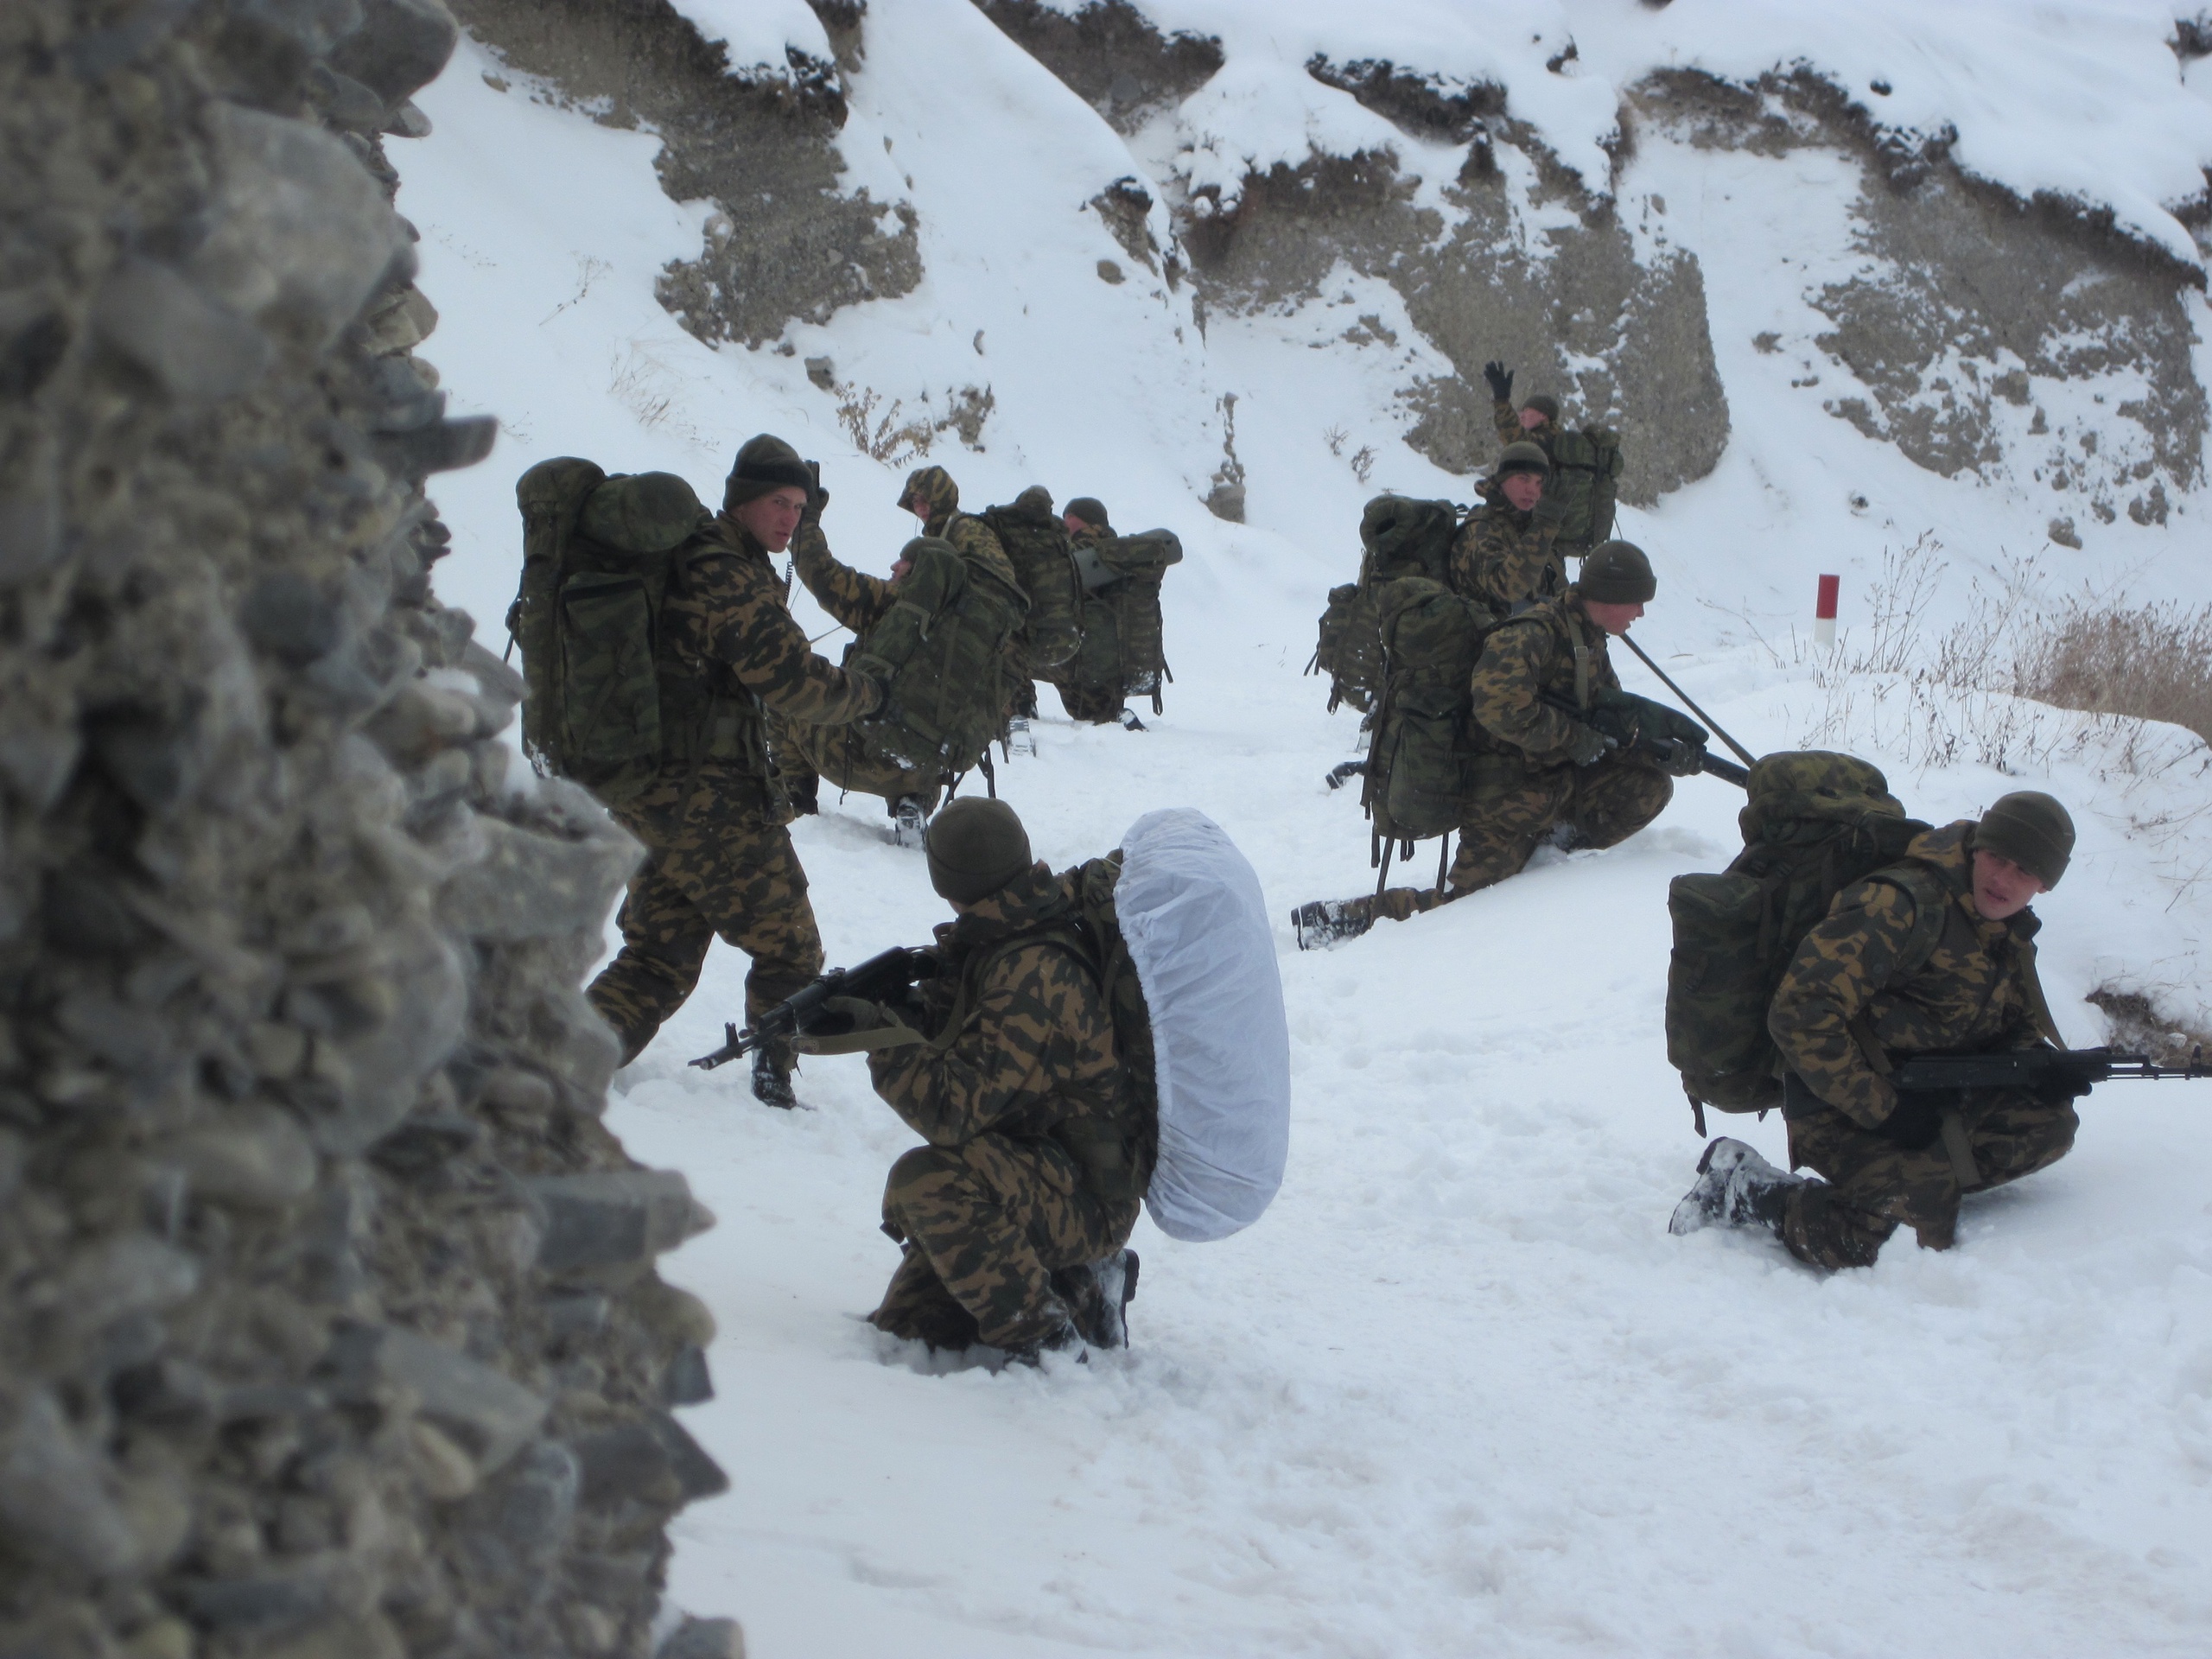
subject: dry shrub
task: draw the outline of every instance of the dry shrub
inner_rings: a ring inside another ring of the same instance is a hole
[[[2013,659],[2016,693],[2063,708],[2165,721],[2182,725],[2212,744],[2212,607],[2193,612],[2178,606],[2147,606],[2135,609],[2099,607],[2076,601],[2025,632]]]
[[[2200,1057],[2212,1036],[2193,1028],[2184,1020],[2175,1017],[2144,992],[2107,985],[2089,993],[2086,1000],[2106,1014],[2112,1046],[2126,1051],[2144,1053],[2161,1065],[2181,1065]]]

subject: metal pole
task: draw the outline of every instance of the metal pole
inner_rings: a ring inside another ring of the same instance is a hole
[[[1665,684],[1694,716],[1708,726],[1747,766],[1756,764],[1755,757],[1706,712],[1641,649],[1625,632],[1617,636]]]

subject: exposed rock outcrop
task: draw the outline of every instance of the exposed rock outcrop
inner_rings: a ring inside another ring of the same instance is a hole
[[[518,679],[429,588],[447,537],[422,481],[486,454],[493,422],[446,419],[435,371],[412,351],[432,330],[384,139],[428,130],[409,96],[447,60],[457,31],[439,0],[238,0],[230,6],[16,0],[0,18],[0,1655],[53,1658],[645,1653],[658,1604],[669,1516],[725,1480],[669,1412],[704,1391],[705,1309],[654,1276],[653,1256],[706,1222],[678,1177],[639,1171],[599,1122],[617,1048],[576,988],[634,849],[586,798],[510,771]]]

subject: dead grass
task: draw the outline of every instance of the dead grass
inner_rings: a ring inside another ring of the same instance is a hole
[[[2212,743],[2212,606],[2192,612],[2177,605],[2117,609],[2076,601],[2037,624],[2020,641],[2012,664],[2016,693],[2061,708],[2171,722]]]
[[[2111,1046],[2126,1051],[2143,1053],[2159,1065],[2181,1065],[2190,1061],[2193,1052],[2212,1044],[2212,1035],[2195,1029],[2161,1009],[2152,998],[2140,991],[2106,986],[2090,992],[2085,1000],[2100,1009],[2107,1020]]]

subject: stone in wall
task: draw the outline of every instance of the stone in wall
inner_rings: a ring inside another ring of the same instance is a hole
[[[912,207],[841,190],[843,165],[834,142],[848,114],[840,67],[794,54],[786,72],[753,78],[733,74],[723,46],[711,45],[664,0],[457,0],[454,10],[473,36],[611,125],[647,124],[664,142],[656,162],[665,192],[676,201],[710,200],[719,205],[698,258],[671,264],[661,280],[660,300],[701,340],[756,346],[779,339],[791,319],[823,322],[840,307],[910,292],[922,275]],[[816,7],[837,52],[855,60],[864,8],[859,0],[826,0]]]
[[[409,96],[447,60],[456,27],[438,0],[238,0],[221,5],[17,0],[0,11],[0,1656],[32,1659],[645,1654],[677,1508],[726,1484],[670,1410],[705,1395],[706,1312],[654,1275],[652,1258],[707,1222],[677,1176],[639,1171],[599,1121],[617,1048],[576,988],[636,849],[577,791],[530,779],[505,741],[520,683],[429,584],[448,539],[423,480],[485,456],[494,423],[447,419],[435,369],[414,353],[436,323],[420,290],[385,140],[428,130]],[[734,1652],[734,1630],[688,1626],[696,1651]]]

